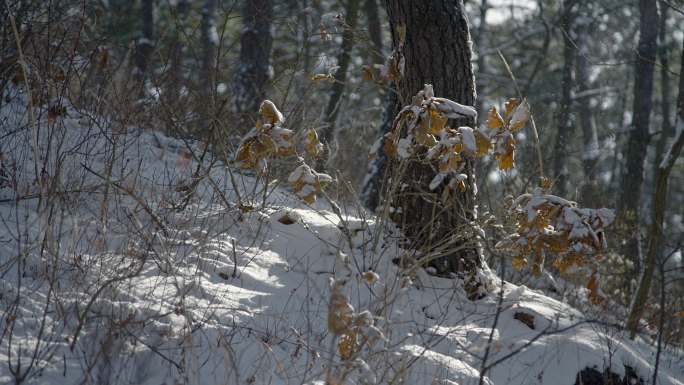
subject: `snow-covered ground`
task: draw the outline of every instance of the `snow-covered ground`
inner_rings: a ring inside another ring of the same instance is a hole
[[[338,216],[323,199],[309,207],[273,179],[267,189],[254,178],[205,159],[198,168],[203,145],[168,138],[156,132],[122,128],[102,118],[86,116],[69,108],[66,115],[49,124],[39,111],[30,119],[17,99],[0,110],[0,143],[5,173],[0,194],[0,383],[53,384],[318,384],[331,383],[366,384],[574,384],[578,373],[589,366],[623,375],[629,365],[647,384],[652,380],[656,348],[641,340],[629,341],[620,330],[587,317],[571,307],[525,287],[501,282],[492,274],[493,291],[481,300],[467,301],[455,280],[434,277],[421,270],[401,269],[391,261],[403,254],[392,227],[353,207],[340,207]],[[684,360],[678,352],[665,351],[660,358],[658,384],[684,385]],[[332,292],[355,324],[356,344],[344,344],[351,334],[335,335],[328,324]],[[202,177],[191,196],[185,199],[195,171]],[[49,160],[33,162],[34,148]]]

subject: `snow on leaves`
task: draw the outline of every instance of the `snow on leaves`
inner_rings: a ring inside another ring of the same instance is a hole
[[[541,276],[546,256],[555,256],[553,265],[563,274],[574,268],[580,268],[589,264],[588,256],[598,257],[601,250],[607,248],[604,231],[614,220],[614,211],[605,208],[597,209],[579,208],[576,203],[550,194],[544,188],[538,187],[530,194],[524,194],[512,201],[510,208],[516,219],[517,225],[516,232],[505,240],[497,244],[497,248],[510,250],[515,256],[512,264],[517,270],[529,265],[528,258],[531,258],[532,272],[535,276]],[[590,298],[595,304],[600,301],[597,272],[594,268],[587,286],[590,292]]]
[[[363,311],[356,313],[353,307],[343,292],[345,281],[341,280],[331,279],[330,285],[331,291],[328,313],[328,330],[334,335],[339,337],[337,347],[340,358],[344,361],[349,361],[353,359],[358,359],[358,355],[364,346],[372,346],[381,340],[385,340],[385,336],[379,328],[374,325],[374,316],[368,311]]]
[[[285,118],[272,101],[266,100],[261,104],[259,111],[259,118],[254,128],[242,139],[235,156],[235,161],[241,168],[254,170],[258,175],[264,175],[268,170],[269,161],[279,157],[284,157],[297,154],[293,131],[282,126]],[[305,163],[303,159],[299,157],[299,166],[288,176],[288,181],[292,186],[295,194],[305,202],[311,204],[315,202],[317,193],[321,193],[324,186],[333,180],[329,175],[317,172]],[[314,129],[309,129],[304,136],[303,143],[306,153],[313,157],[317,157],[323,148]]]
[[[475,157],[482,157],[493,151],[501,170],[511,170],[514,166],[515,141],[512,134],[522,129],[530,118],[529,104],[524,100],[511,99],[506,103],[504,117],[500,116],[494,107],[490,111],[486,126],[481,129],[476,129],[469,127],[461,127],[454,129],[448,126],[449,119],[474,118],[478,115],[473,107],[462,105],[446,98],[435,97],[432,85],[425,85],[424,89],[414,96],[411,104],[403,108],[396,117],[392,129],[385,137],[383,150],[390,156],[405,159],[415,155],[421,155],[425,160],[436,163],[438,171],[429,186],[432,191],[445,184],[449,191],[459,190],[465,191],[467,176],[464,172],[465,163],[464,156]]]
[[[494,154],[500,170],[509,170],[513,168],[515,164],[515,157],[514,152],[516,143],[513,134],[522,129],[530,118],[530,108],[528,103],[525,99],[521,102],[517,99],[510,99],[505,103],[504,110],[504,118],[498,113],[496,107],[493,107],[489,110],[485,128],[481,133],[484,137],[494,148]]]
[[[268,169],[268,160],[277,156],[286,156],[294,154],[293,133],[292,131],[282,126],[284,119],[282,114],[271,101],[266,100],[261,104],[259,112],[260,116],[254,128],[244,137],[239,146],[235,159],[240,167],[246,169],[253,169],[259,174],[265,174]]]
[[[323,188],[329,183],[332,182],[332,178],[326,174],[316,172],[309,166],[302,162],[288,177],[288,182],[291,184],[295,194],[308,204],[313,204],[316,200],[316,193],[321,193]]]

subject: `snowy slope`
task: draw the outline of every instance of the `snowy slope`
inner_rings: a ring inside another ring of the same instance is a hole
[[[186,195],[177,187],[189,185],[198,163],[189,153],[201,154],[201,146],[134,129],[113,136],[116,125],[72,111],[50,128],[55,136],[46,135],[47,120],[39,121],[43,130],[38,139],[41,154],[47,154],[43,182],[38,182],[32,157],[30,120],[16,103],[1,112],[2,128],[28,126],[1,142],[7,171],[17,176],[15,185],[0,187],[0,383],[12,383],[23,377],[26,384],[323,384],[326,378],[343,378],[345,383],[476,384],[482,379],[483,384],[574,384],[577,373],[587,367],[605,368],[624,376],[626,364],[650,384],[656,350],[643,341],[631,342],[616,328],[587,320],[578,310],[529,289],[506,283],[499,308],[500,281],[491,276],[496,286],[490,296],[474,302],[464,298],[456,281],[433,277],[421,270],[404,272],[391,261],[402,254],[394,229],[353,208],[342,208],[340,217],[321,199],[313,206],[304,205],[285,188],[272,186],[265,192],[255,178],[206,161],[199,169],[205,176],[183,209],[178,207]],[[356,315],[367,310],[364,333],[375,336],[348,360],[341,361],[336,338],[327,327],[332,280],[339,282]],[[672,352],[664,352],[659,369],[659,384],[684,385],[684,362]],[[378,275],[376,283],[365,280],[370,269]],[[39,186],[51,191],[41,200]],[[491,329],[499,309],[498,323]]]

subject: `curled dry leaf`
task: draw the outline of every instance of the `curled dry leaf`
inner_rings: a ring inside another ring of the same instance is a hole
[[[318,173],[309,166],[303,163],[291,173],[288,178],[288,182],[291,184],[295,194],[308,204],[313,204],[316,200],[316,193],[320,193],[325,186],[333,180],[329,175],[322,173]]]

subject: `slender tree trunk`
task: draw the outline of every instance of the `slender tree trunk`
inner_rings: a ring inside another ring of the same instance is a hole
[[[574,42],[571,39],[571,35],[574,28],[574,21],[575,17],[574,10],[576,0],[563,0],[562,4],[561,29],[561,33],[563,37],[563,66],[562,73],[560,103],[558,118],[558,127],[556,139],[554,146],[553,169],[553,174],[556,179],[555,187],[558,194],[562,196],[566,195],[568,174],[567,165],[567,150],[569,140],[573,137],[574,125],[571,118],[571,111],[574,61],[576,55]]]
[[[189,4],[187,0],[179,0],[175,8],[175,25],[173,38],[170,68],[169,85],[169,96],[167,100],[175,106],[180,96],[182,88],[187,86],[183,72],[183,57],[184,45],[181,40],[184,40],[186,21],[189,8]]]
[[[359,8],[359,0],[347,0],[345,11],[344,28],[342,46],[337,59],[338,68],[335,74],[334,82],[330,91],[330,97],[324,113],[324,119],[325,125],[321,131],[321,135],[323,142],[328,146],[328,158],[330,155],[330,148],[335,132],[335,124],[340,104],[346,83],[348,68],[351,62],[351,54],[354,44],[354,36],[358,18]],[[322,162],[319,166],[323,166]]]
[[[619,219],[626,233],[627,239],[621,252],[633,261],[637,275],[640,271],[642,263],[641,251],[640,220],[640,208],[642,201],[642,191],[644,179],[644,166],[650,139],[649,124],[652,107],[652,102],[654,67],[657,51],[658,19],[657,0],[639,0],[640,18],[640,33],[638,47],[635,62],[635,81],[632,125],[628,140],[626,152],[626,163],[622,175],[622,188],[619,200]]]
[[[477,63],[478,79],[480,79],[486,72],[486,58],[483,53],[483,46],[485,41],[486,27],[486,19],[488,8],[487,0],[481,0],[480,9],[480,16],[479,23],[475,40],[475,48],[480,52],[477,56]],[[476,101],[476,110],[480,121],[483,121],[484,111],[482,92],[483,88],[483,82],[478,81],[480,94]]]
[[[427,84],[432,84],[436,96],[445,97],[465,105],[474,105],[476,94],[471,59],[470,35],[462,0],[427,0],[423,1],[401,0],[387,0],[387,8],[394,47],[400,46],[401,29],[406,31],[403,52],[405,59],[405,74],[396,84],[402,106],[410,103],[412,97]],[[473,278],[476,271],[484,266],[479,249],[472,241],[475,237],[469,237],[469,243],[463,236],[473,230],[468,223],[476,218],[475,195],[475,178],[472,159],[466,158],[463,172],[467,177],[467,189],[463,192],[457,191],[453,197],[443,201],[440,188],[432,192],[428,187],[436,172],[434,165],[414,161],[404,167],[394,161],[392,168],[404,172],[396,175],[400,185],[391,205],[400,210],[399,224],[412,247],[429,255],[439,247],[445,254],[433,264],[439,272],[446,275],[460,273],[469,278]],[[466,290],[471,298],[477,297],[481,283],[474,279],[465,279]],[[451,127],[475,124],[474,118],[450,122]]]
[[[669,46],[668,47],[666,32],[669,6],[662,6],[659,27],[659,38],[658,54],[660,65],[660,78],[661,102],[662,124],[662,131],[656,144],[654,168],[654,176],[657,172],[658,166],[661,160],[668,140],[673,134],[673,126],[670,119],[671,111],[671,103],[670,99],[671,91],[671,83],[668,54]]]
[[[601,196],[599,192],[600,186],[597,179],[598,172],[597,168],[600,154],[597,130],[592,117],[591,100],[591,96],[581,96],[577,101],[577,107],[579,122],[583,135],[583,142],[582,163],[585,177],[581,187],[581,196],[583,201],[589,202],[600,207]],[[587,36],[591,33],[591,29],[587,27],[587,31],[579,33],[577,43],[579,50],[577,58],[576,77],[578,88],[580,94],[590,89],[589,80],[589,68],[587,46]]]
[[[216,0],[205,0],[201,12],[200,35],[202,50],[201,67],[199,83],[201,98],[199,107],[201,118],[200,128],[205,134],[210,132],[212,125],[212,120],[211,116],[215,110],[214,105],[214,100],[216,85],[215,70],[216,58],[216,48],[218,44],[218,37],[215,24]]]
[[[667,205],[668,178],[675,163],[684,145],[684,76],[680,76],[677,106],[677,118],[676,131],[673,142],[658,167],[655,182],[655,189],[652,200],[651,224],[648,233],[648,250],[645,262],[645,268],[641,277],[637,291],[633,299],[626,327],[630,333],[630,338],[634,338],[638,328],[639,321],[643,315],[644,307],[648,300],[648,296],[651,288],[654,270],[658,262],[658,251],[660,250],[663,236],[663,223]],[[683,45],[681,66],[680,73],[684,74],[684,43]]]
[[[394,118],[401,108],[397,93],[392,89],[386,94],[385,107],[383,114],[381,124],[378,130],[379,137],[382,138],[379,147],[376,151],[375,157],[369,163],[367,172],[362,187],[361,199],[364,205],[370,210],[374,212],[380,205],[380,199],[383,193],[385,187],[388,158],[387,154],[382,150],[384,146],[384,135],[389,132],[393,124]]]
[[[372,62],[380,64],[384,62],[382,26],[379,9],[377,2],[377,0],[364,0],[364,12],[366,16],[369,37],[372,44],[372,50],[371,54]]]
[[[140,82],[144,82],[148,74],[149,61],[154,47],[154,0],[141,0],[141,9],[142,29],[140,38],[137,40],[136,53],[136,77]],[[144,94],[144,85],[141,92]]]
[[[273,17],[273,0],[251,0],[245,1],[242,9],[243,27],[241,38],[240,58],[236,75],[233,105],[233,109],[239,116],[240,128],[247,129],[254,124],[260,103],[265,99],[267,86],[270,78],[270,58],[273,39],[271,32],[271,25]]]

